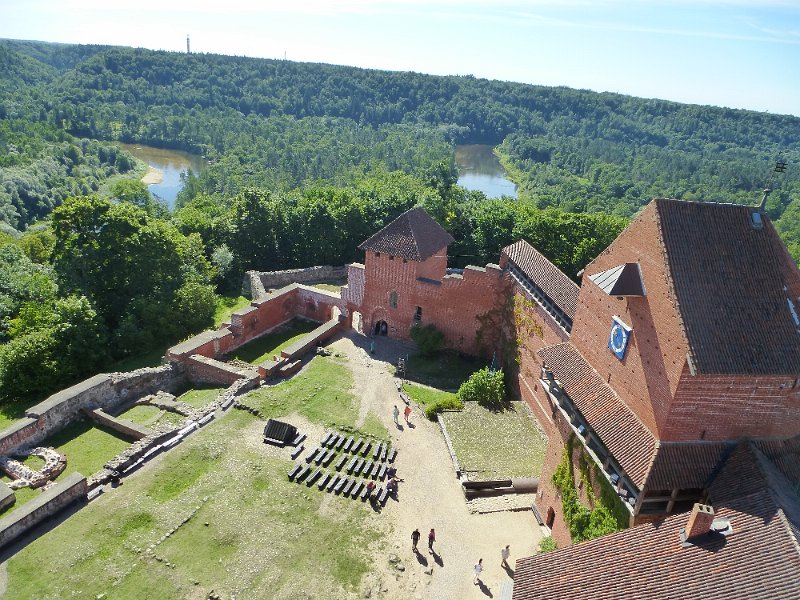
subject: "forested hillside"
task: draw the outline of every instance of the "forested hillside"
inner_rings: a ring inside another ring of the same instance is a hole
[[[444,77],[282,61],[99,46],[81,46],[0,40],[0,218],[5,228],[0,253],[0,398],[33,397],[108,365],[113,360],[177,339],[211,323],[215,291],[236,292],[244,269],[276,269],[360,260],[357,244],[405,210],[421,204],[454,235],[451,264],[458,266],[496,261],[501,246],[525,237],[572,277],[616,236],[631,216],[654,196],[756,204],[778,158],[788,163],[787,172],[776,176],[767,209],[797,260],[800,249],[800,118],[456,76]],[[173,214],[153,199],[134,173],[135,160],[112,144],[121,141],[198,152],[211,164],[201,175],[189,175]],[[492,199],[456,186],[455,143],[492,143],[510,175],[520,186],[519,200]],[[83,356],[71,338],[101,349],[90,357]]]

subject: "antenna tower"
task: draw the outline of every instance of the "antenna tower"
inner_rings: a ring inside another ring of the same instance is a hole
[[[772,190],[772,183],[776,172],[777,173],[785,173],[787,162],[781,159],[778,159],[775,164],[774,168],[770,175],[768,183],[766,187],[763,191],[763,196],[760,203],[759,207],[759,211],[764,212],[768,196]]]
[[[189,34],[187,34],[186,41],[187,54],[191,53],[190,52],[190,41]]]

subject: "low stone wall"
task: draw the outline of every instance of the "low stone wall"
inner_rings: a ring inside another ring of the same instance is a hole
[[[10,514],[0,520],[0,548],[4,547],[25,533],[30,529],[45,519],[55,514],[76,500],[85,499],[87,491],[87,479],[79,473],[72,473],[38,496],[23,505]]]
[[[248,271],[245,275],[242,289],[242,293],[254,300],[258,300],[267,295],[267,290],[283,287],[292,283],[306,284],[347,278],[347,266],[315,266],[310,268],[263,272],[253,271]]]
[[[119,433],[129,439],[138,440],[152,433],[147,428],[125,419],[120,419],[111,415],[100,409],[96,409],[85,413],[98,423],[106,427]]]
[[[99,374],[52,395],[44,401],[28,409],[25,418],[0,433],[0,455],[12,454],[22,447],[31,447],[37,445],[43,440],[65,427],[82,411],[101,408],[112,414],[118,407],[134,398],[161,390],[175,392],[185,386],[185,374],[182,365],[173,363],[157,367],[141,369],[127,373]]]

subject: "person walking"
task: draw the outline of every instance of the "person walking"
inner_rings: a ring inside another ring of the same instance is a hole
[[[400,425],[398,421],[399,415],[400,414],[397,405],[394,405],[393,410],[393,417],[395,425],[399,427],[399,425]]]
[[[428,536],[428,541],[429,553],[434,554],[433,545],[436,539],[435,532],[435,531],[432,527],[431,529]]]
[[[421,536],[420,532],[418,528],[415,528],[411,535],[412,543],[412,549],[415,554],[419,552],[417,547],[419,540]]]
[[[501,549],[501,566],[505,568],[509,568],[508,562],[507,562],[510,555],[510,545],[508,545]]]
[[[482,558],[480,558],[478,562],[474,565],[474,575],[473,584],[477,584],[481,582],[480,577],[483,569],[482,562]]]
[[[406,423],[409,424],[409,418],[411,414],[411,409],[409,405],[406,405],[406,406],[404,410],[404,414]]]

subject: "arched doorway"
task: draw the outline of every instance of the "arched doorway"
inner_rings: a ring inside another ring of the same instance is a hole
[[[387,322],[383,320],[380,320],[375,323],[374,330],[374,335],[378,335],[385,336],[388,334],[388,326]]]

